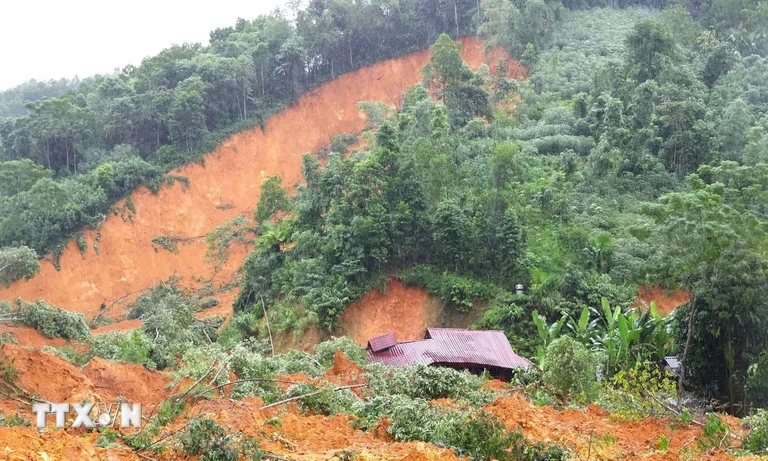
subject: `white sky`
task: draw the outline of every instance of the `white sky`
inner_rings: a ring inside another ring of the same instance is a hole
[[[175,43],[193,42],[208,43],[209,32],[219,27],[233,26],[238,18],[252,19],[261,14],[268,14],[277,6],[287,9],[287,0],[217,0],[211,1],[171,0],[0,0],[0,91],[31,79],[42,80],[90,76],[99,73],[109,73],[128,64],[138,65],[144,57],[153,55]]]

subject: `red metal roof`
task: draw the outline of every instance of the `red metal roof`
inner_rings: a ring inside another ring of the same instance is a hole
[[[485,331],[439,328],[429,328],[425,340],[398,343],[386,348],[372,349],[373,340],[369,341],[369,353],[371,360],[390,366],[403,366],[419,364],[429,365],[439,363],[476,365],[511,369],[531,366],[530,361],[516,354],[502,331]]]
[[[382,350],[393,346],[397,344],[395,337],[393,333],[389,333],[384,335],[378,336],[373,338],[368,341],[368,348],[374,352],[378,352]]]

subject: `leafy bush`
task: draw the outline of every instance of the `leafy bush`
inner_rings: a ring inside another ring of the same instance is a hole
[[[84,340],[91,336],[90,330],[82,314],[63,310],[49,305],[44,301],[40,300],[33,302],[27,302],[17,299],[13,308],[18,322],[35,329],[50,338],[58,338]]]
[[[92,336],[90,340],[90,351],[91,355],[103,358],[112,361],[124,362],[142,364],[151,369],[155,368],[155,364],[149,359],[149,355],[152,348],[152,343],[144,331],[140,330],[134,330],[129,332],[108,332]]]
[[[346,413],[351,413],[352,406],[357,400],[350,390],[335,391],[329,387],[319,388],[311,383],[299,383],[291,386],[286,390],[285,398],[290,398],[308,394],[314,394],[303,398],[299,399],[299,405],[302,410],[310,414],[331,415]]]
[[[742,444],[743,448],[757,455],[763,455],[768,454],[768,410],[764,409],[756,409],[750,416],[743,418],[743,423],[748,427],[749,431]]]
[[[568,460],[568,453],[558,447],[529,446],[518,431],[507,433],[503,424],[493,416],[481,410],[460,408],[444,409],[437,405],[433,405],[421,398],[412,399],[404,395],[391,395],[389,396],[377,396],[356,405],[356,414],[358,418],[353,424],[364,429],[372,428],[381,418],[386,417],[390,423],[387,432],[397,441],[407,441],[418,440],[452,448],[461,456],[467,456],[474,460],[483,460],[496,459],[501,461]]]
[[[263,452],[258,448],[258,444],[254,440],[242,436],[242,433],[230,434],[209,417],[195,418],[189,423],[185,431],[178,437],[185,454],[189,456],[199,455],[199,461],[238,461],[241,456],[249,460],[262,460]]]
[[[368,363],[368,355],[367,350],[348,337],[335,337],[330,340],[325,341],[316,345],[313,349],[316,360],[324,367],[330,367],[333,363],[334,356],[337,350],[341,350],[347,358],[362,366]]]
[[[649,417],[661,418],[673,416],[666,406],[678,400],[676,383],[671,374],[648,362],[642,362],[629,369],[620,371],[615,374],[609,383],[605,385],[600,398],[600,404],[614,415],[620,419],[639,420]]]
[[[450,273],[443,273],[434,266],[424,265],[419,265],[402,272],[400,276],[404,283],[422,286],[431,294],[438,297],[461,312],[466,312],[472,307],[474,300],[488,300],[495,294],[495,288],[486,282]]]
[[[441,398],[449,398],[459,400],[463,400],[477,404],[489,403],[491,396],[490,392],[484,391],[483,386],[485,379],[464,371],[458,371],[450,368],[421,365],[399,368],[384,368],[379,365],[370,366],[367,375],[371,391],[376,395],[402,395],[415,399],[431,400]]]
[[[563,397],[569,396],[575,400],[584,403],[589,403],[595,400],[598,390],[596,374],[597,370],[597,361],[594,355],[582,344],[567,336],[562,336],[552,341],[547,347],[543,367],[543,382],[557,394]]]

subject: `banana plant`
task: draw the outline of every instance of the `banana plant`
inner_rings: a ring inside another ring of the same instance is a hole
[[[537,360],[539,368],[542,367],[544,358],[546,353],[546,349],[550,342],[558,337],[568,317],[565,313],[558,321],[548,325],[546,318],[535,311],[532,312],[533,321],[537,328],[538,333],[542,343],[541,345],[537,346]]]
[[[588,306],[584,306],[577,322],[569,315],[566,325],[575,339],[584,344],[589,346],[593,337],[595,337],[599,332],[598,324],[600,319],[596,318],[590,321],[591,311]]]

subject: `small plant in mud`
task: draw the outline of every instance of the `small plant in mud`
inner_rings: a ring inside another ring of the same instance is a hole
[[[21,416],[18,413],[10,417],[6,416],[4,412],[0,410],[0,427],[16,427],[20,426],[25,427],[31,427],[32,425],[31,423]]]
[[[700,436],[698,440],[698,448],[703,451],[726,449],[730,447],[730,431],[728,426],[720,417],[711,413],[706,415],[706,420]]]
[[[161,247],[172,253],[176,253],[178,250],[177,242],[181,239],[176,236],[169,236],[161,235],[152,239],[152,243]]]
[[[115,430],[110,428],[105,428],[107,429],[102,430],[99,438],[97,439],[96,444],[99,447],[105,448],[117,444],[120,434],[120,433]]]
[[[670,444],[670,440],[666,437],[666,435],[662,433],[657,443],[657,450],[661,452],[666,452],[668,449]]]
[[[3,344],[17,344],[17,340],[15,338],[12,334],[8,332],[3,332],[5,333],[0,333],[0,346]]]

